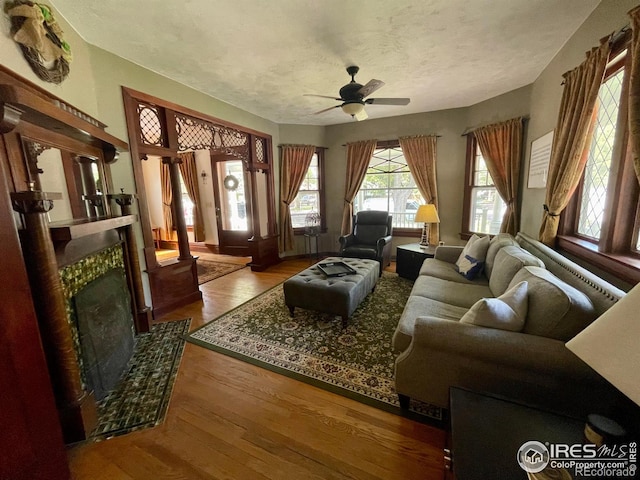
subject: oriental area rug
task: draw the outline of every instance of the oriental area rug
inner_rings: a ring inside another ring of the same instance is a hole
[[[198,284],[200,285],[220,277],[241,269],[247,265],[240,264],[228,263],[201,259],[203,258],[198,258],[197,263]]]
[[[412,401],[409,412],[401,411],[394,387],[393,373],[396,354],[391,346],[392,336],[412,287],[412,282],[398,277],[395,273],[384,272],[375,289],[360,305],[349,320],[347,328],[342,329],[341,317],[296,308],[292,318],[284,301],[283,288],[281,284],[210,322],[188,335],[187,340],[198,345],[251,363],[385,410],[424,421],[441,421],[443,412],[439,407]]]
[[[191,319],[184,320],[153,325],[149,333],[137,335],[133,355],[127,372],[116,388],[98,403],[98,424],[89,438],[96,441],[159,425],[164,421],[175,380],[184,349],[184,337],[188,332]]]

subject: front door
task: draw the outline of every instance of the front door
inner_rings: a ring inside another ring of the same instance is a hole
[[[249,256],[248,239],[252,237],[251,202],[251,190],[247,184],[243,161],[226,155],[211,155],[214,183],[214,193],[216,205],[216,216],[220,253],[239,256]]]

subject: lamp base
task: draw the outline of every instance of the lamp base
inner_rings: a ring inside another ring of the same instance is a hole
[[[420,243],[420,248],[427,248],[429,247],[428,236],[428,224],[424,222]]]

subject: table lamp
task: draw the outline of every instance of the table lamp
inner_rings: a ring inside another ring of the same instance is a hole
[[[421,238],[420,245],[422,248],[426,248],[429,246],[428,237],[429,229],[428,224],[435,223],[440,223],[439,217],[436,208],[434,204],[426,204],[419,206],[415,216],[414,222],[424,224]]]
[[[569,349],[635,403],[640,405],[640,350],[640,317],[638,313],[640,309],[640,284],[638,284],[616,303],[584,330],[566,344]]]

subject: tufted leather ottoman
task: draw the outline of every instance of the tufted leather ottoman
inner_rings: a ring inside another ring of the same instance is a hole
[[[339,277],[327,277],[315,264],[285,281],[283,285],[285,301],[293,317],[295,307],[297,307],[341,316],[344,328],[347,324],[347,320],[369,293],[373,291],[379,276],[380,263],[376,260],[338,257],[330,257],[319,263],[332,262],[344,262],[356,271],[356,274]]]

